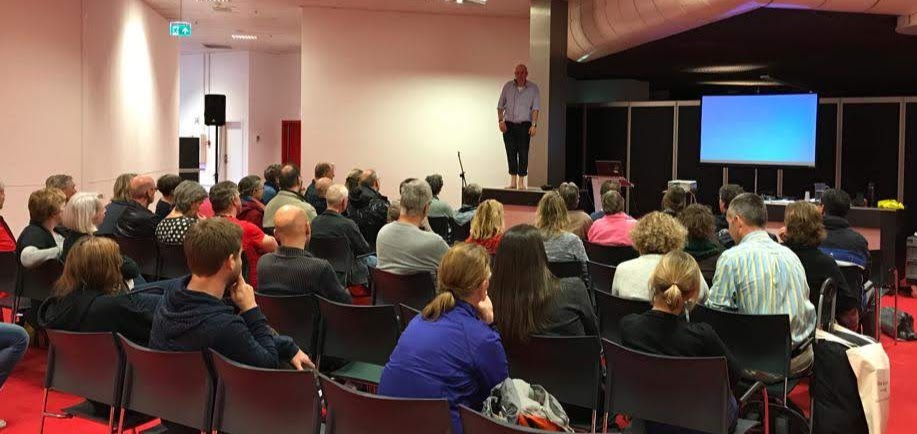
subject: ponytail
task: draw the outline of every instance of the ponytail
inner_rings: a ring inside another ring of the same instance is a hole
[[[422,317],[426,320],[431,321],[435,321],[443,314],[449,311],[455,307],[456,301],[453,293],[449,290],[445,290],[439,294],[429,303],[425,306],[422,312]]]
[[[677,284],[673,284],[661,294],[662,299],[668,308],[672,310],[676,310],[681,307],[684,300],[684,295],[681,290]]]
[[[675,312],[690,308],[689,304],[696,296],[700,288],[701,274],[695,259],[684,251],[676,250],[665,255],[657,265],[649,282],[653,298],[660,302],[664,303],[667,308]]]

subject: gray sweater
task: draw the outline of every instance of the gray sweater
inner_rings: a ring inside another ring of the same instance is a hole
[[[426,271],[435,273],[441,259],[449,249],[448,244],[438,235],[432,232],[426,232],[413,225],[396,221],[384,226],[379,232],[376,244],[379,270],[401,275],[410,274]]]

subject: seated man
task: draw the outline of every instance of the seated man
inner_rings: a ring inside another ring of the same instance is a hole
[[[851,198],[845,191],[838,189],[829,189],[824,192],[821,200],[824,225],[827,233],[820,246],[820,250],[837,260],[853,264],[868,269],[870,258],[868,243],[864,236],[850,228],[850,224],[846,217],[851,207]]]
[[[129,201],[118,219],[113,233],[115,237],[138,238],[153,238],[155,234],[155,228],[162,219],[147,208],[153,203],[157,189],[155,182],[150,176],[136,176],[130,182],[131,201]]]
[[[728,229],[736,244],[734,248],[725,251],[718,260],[714,280],[705,304],[709,307],[749,314],[788,314],[793,348],[791,364],[791,372],[796,373],[801,372],[811,364],[813,357],[812,345],[801,348],[802,344],[813,334],[816,324],[815,308],[809,300],[809,289],[804,268],[799,259],[791,250],[773,241],[764,229],[766,221],[766,208],[762,199],[755,194],[743,193],[732,200],[727,211]]]
[[[455,212],[449,204],[438,197],[442,190],[443,186],[443,179],[441,174],[434,174],[426,177],[426,182],[430,185],[433,196],[430,207],[429,217],[454,217]]]
[[[440,236],[432,232],[426,232],[420,229],[420,224],[428,215],[432,193],[428,184],[421,180],[414,180],[404,185],[401,191],[400,210],[400,218],[386,225],[379,231],[377,243],[378,269],[400,275],[427,272],[434,273],[449,247]]]
[[[314,177],[312,181],[305,191],[304,196],[306,201],[316,209],[317,214],[321,214],[325,208],[324,193],[333,182],[335,174],[333,163],[321,162],[315,165],[314,173]]]
[[[155,206],[155,213],[159,218],[161,220],[166,218],[171,212],[174,207],[175,199],[173,194],[175,189],[183,180],[177,174],[166,174],[157,179],[156,186],[162,196]]]
[[[715,216],[715,228],[717,241],[726,248],[730,248],[734,246],[735,242],[730,235],[728,228],[729,226],[726,217],[727,210],[732,200],[740,194],[744,193],[744,189],[740,185],[734,184],[724,184],[719,190],[719,206],[720,214]]]
[[[275,215],[275,233],[281,244],[276,252],[262,256],[257,264],[258,274],[261,278],[259,292],[274,294],[317,294],[330,300],[345,303],[351,303],[351,297],[338,281],[333,268],[326,260],[317,258],[304,249],[310,239],[310,225],[305,211],[297,207],[287,205],[280,208]]]
[[[65,194],[67,203],[70,199],[77,191],[76,187],[72,176],[64,174],[57,174],[51,176],[46,179],[45,186],[47,188],[55,188],[60,190]]]
[[[17,248],[17,243],[16,238],[2,215],[0,215],[0,252],[15,252]],[[5,184],[0,180],[0,210],[2,210],[5,200]]]
[[[257,263],[263,254],[274,252],[277,248],[277,241],[271,236],[266,234],[254,224],[237,219],[238,213],[241,209],[241,196],[235,183],[231,181],[221,181],[211,188],[209,196],[216,217],[222,217],[239,226],[243,231],[242,243],[249,269],[247,274],[252,286],[258,287]]]
[[[462,226],[470,223],[473,218],[482,198],[482,188],[480,184],[472,183],[466,186],[463,191],[463,204],[456,212],[454,216],[455,222],[460,226]]]
[[[356,223],[364,237],[371,246],[375,246],[377,236],[380,230],[386,223],[390,204],[388,198],[379,193],[380,185],[378,174],[373,170],[367,170],[361,175],[358,188],[349,192],[349,198],[347,212],[348,217]]]
[[[354,256],[353,268],[349,271],[347,281],[351,284],[363,285],[368,283],[368,266],[374,266],[376,261],[375,257],[356,258],[365,255],[373,251],[353,221],[343,216],[342,213],[347,207],[349,192],[343,185],[336,184],[331,186],[326,193],[327,210],[312,222],[312,238],[343,238],[347,240],[351,251]]]
[[[310,221],[317,215],[315,208],[307,202],[305,198],[301,195],[302,191],[302,182],[300,170],[296,165],[288,164],[281,169],[279,181],[281,190],[277,194],[266,206],[264,212],[263,227],[265,231],[272,232],[274,227],[274,215],[279,208],[285,205],[291,205],[299,207],[305,211]]]
[[[605,193],[611,190],[615,191],[621,194],[621,187],[619,182],[614,180],[607,180],[602,183],[600,190],[600,198],[604,197]],[[593,221],[599,220],[606,215],[603,210],[599,209],[594,212],[590,215]]]

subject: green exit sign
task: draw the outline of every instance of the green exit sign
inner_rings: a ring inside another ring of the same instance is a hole
[[[170,35],[178,37],[191,37],[191,23],[187,22],[176,21],[172,21],[170,24]]]

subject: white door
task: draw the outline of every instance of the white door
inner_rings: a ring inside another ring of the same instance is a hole
[[[246,174],[246,147],[244,141],[244,136],[241,122],[227,122],[221,134],[221,148],[223,151],[223,159],[221,162],[221,173],[220,180],[229,180],[237,182]]]

